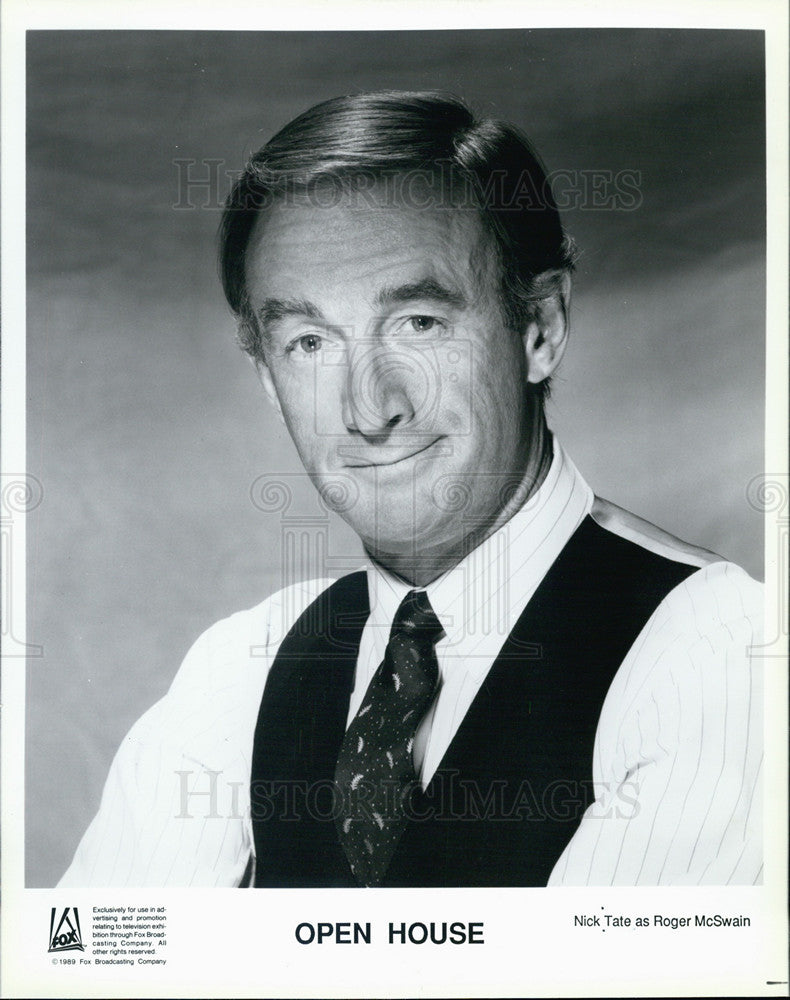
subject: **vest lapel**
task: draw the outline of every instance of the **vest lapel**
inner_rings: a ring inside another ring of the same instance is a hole
[[[322,593],[304,612],[283,640],[267,679],[255,733],[251,780],[251,808],[256,847],[256,886],[309,886],[356,885],[337,841],[332,815],[334,799],[334,770],[345,727],[361,635],[369,613],[366,573],[360,572],[342,578]]]

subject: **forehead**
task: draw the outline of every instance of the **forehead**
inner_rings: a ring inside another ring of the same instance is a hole
[[[305,297],[313,300],[357,296],[372,300],[380,288],[430,278],[475,298],[490,287],[496,268],[494,246],[475,209],[423,206],[399,198],[390,203],[369,203],[353,192],[345,192],[327,204],[309,193],[278,200],[260,215],[253,228],[246,255],[246,282],[252,303],[271,297]]]

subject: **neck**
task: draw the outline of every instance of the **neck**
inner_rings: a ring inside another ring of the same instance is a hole
[[[515,489],[511,489],[511,477],[504,474],[502,488],[495,493],[508,493],[508,499],[488,516],[482,517],[478,524],[443,543],[432,546],[428,544],[413,545],[407,552],[391,553],[365,544],[366,555],[389,572],[414,587],[424,587],[459,563],[472,551],[509,521],[537,491],[545,480],[553,458],[552,440],[542,410],[533,423],[529,441],[525,443],[526,462],[523,474]],[[459,524],[468,529],[459,517]]]

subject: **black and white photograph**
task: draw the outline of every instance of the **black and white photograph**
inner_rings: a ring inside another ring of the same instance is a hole
[[[24,36],[25,465],[3,467],[4,559],[25,565],[21,593],[5,573],[5,673],[25,669],[18,890],[45,915],[40,977],[53,995],[173,995],[177,984],[201,983],[200,961],[184,973],[184,911],[218,904],[241,951],[255,919],[270,921],[261,952],[283,968],[255,983],[244,963],[224,981],[233,996],[320,995],[320,978],[346,963],[430,961],[428,978],[333,980],[322,995],[400,996],[404,981],[433,996],[545,994],[548,972],[517,974],[517,922],[545,929],[555,964],[597,948],[678,950],[680,966],[603,972],[611,995],[722,995],[715,971],[748,995],[786,995],[781,876],[771,838],[783,829],[782,748],[765,743],[785,688],[786,470],[776,464],[771,389],[788,358],[771,351],[770,103],[766,95],[768,33],[753,26],[539,26],[458,22],[449,16],[399,26],[221,25],[29,27]],[[554,995],[607,995],[563,968]],[[220,995],[216,967],[193,995]]]

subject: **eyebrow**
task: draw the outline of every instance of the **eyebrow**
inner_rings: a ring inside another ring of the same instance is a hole
[[[464,295],[458,291],[447,287],[429,276],[416,281],[397,286],[383,288],[376,296],[376,304],[380,309],[418,300],[430,300],[458,308],[463,308],[468,304]]]
[[[266,338],[270,336],[271,326],[286,317],[295,316],[317,320],[326,323],[326,320],[321,311],[316,305],[305,299],[288,299],[268,298],[256,312],[256,316],[261,326],[262,331]]]
[[[449,288],[432,278],[428,277],[397,286],[386,286],[377,293],[375,301],[376,307],[381,309],[419,300],[429,300],[462,309],[468,304],[465,296],[458,291]],[[311,319],[330,325],[328,320],[317,306],[308,300],[295,298],[282,299],[269,297],[255,313],[264,336],[269,338],[271,334],[271,327],[282,319],[293,316]]]

